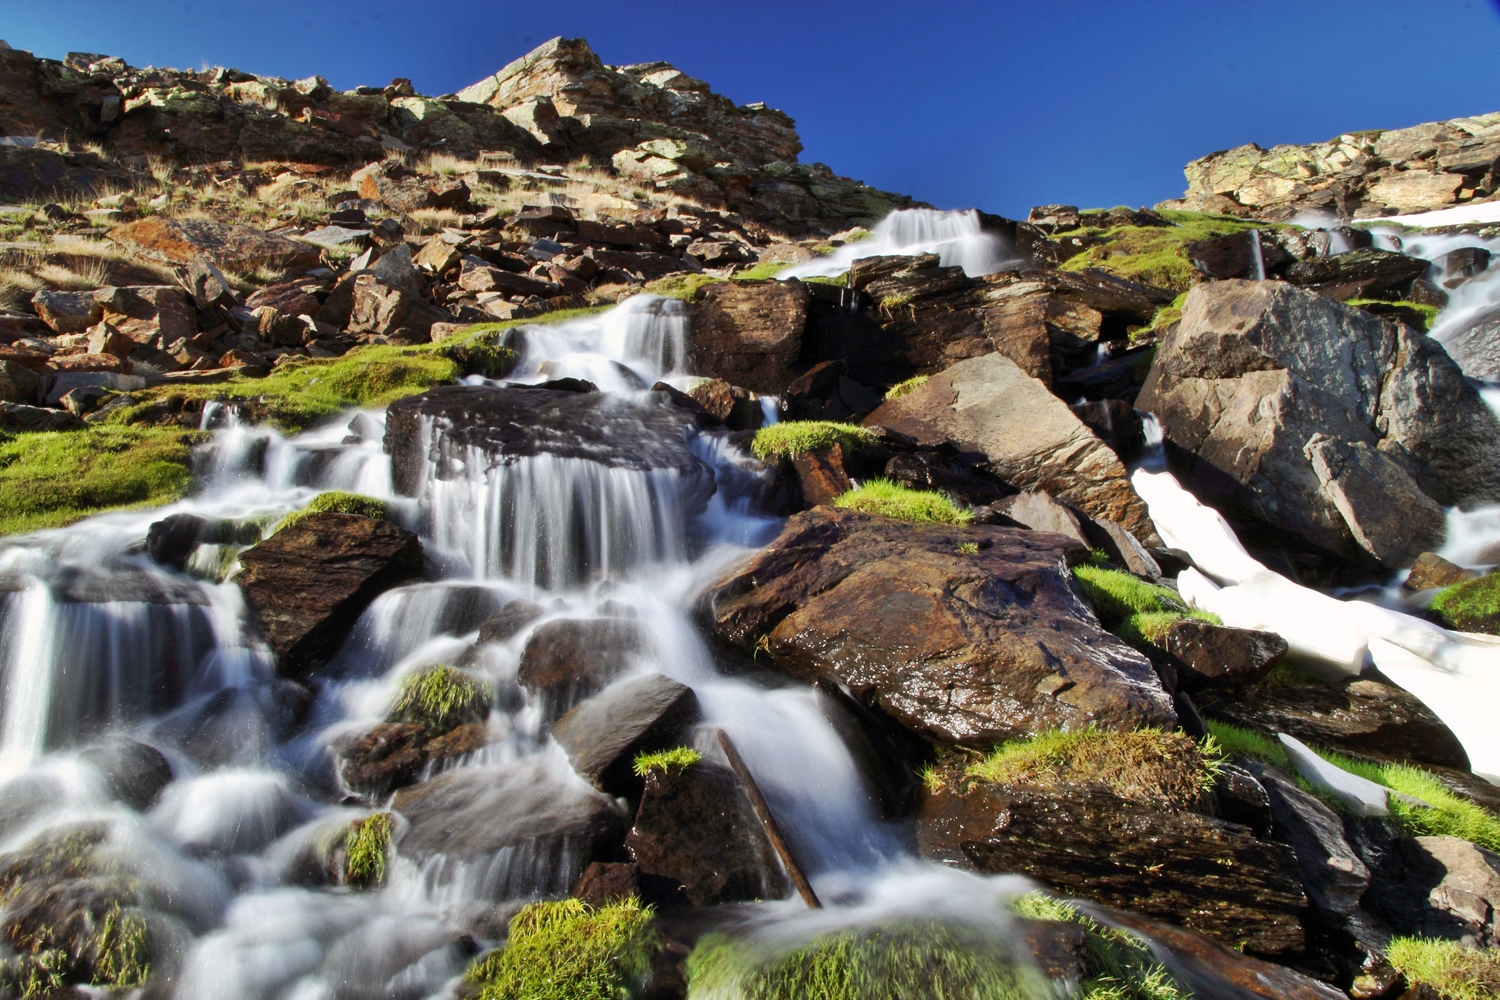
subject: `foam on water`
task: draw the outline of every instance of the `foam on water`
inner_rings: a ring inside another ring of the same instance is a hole
[[[938,253],[942,266],[959,266],[970,276],[982,276],[1022,266],[1022,259],[1001,237],[984,231],[977,211],[944,211],[916,208],[893,212],[876,225],[869,239],[844,245],[825,256],[792,266],[778,273],[777,278],[832,277],[844,273],[854,261],[875,256]]]

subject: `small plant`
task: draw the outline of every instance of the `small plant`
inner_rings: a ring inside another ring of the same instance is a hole
[[[762,460],[785,458],[794,459],[802,455],[826,450],[838,444],[847,452],[872,443],[875,439],[873,432],[858,425],[828,421],[786,421],[762,428],[757,431],[751,447],[752,454]]]
[[[489,714],[491,694],[488,684],[478,678],[446,665],[438,665],[410,675],[403,680],[399,694],[388,718],[392,722],[417,722],[433,733],[446,732],[466,723],[481,721]]]
[[[303,520],[312,514],[328,512],[355,515],[380,520],[385,518],[387,511],[385,502],[365,495],[339,491],[329,491],[318,494],[303,510],[290,513],[277,524],[274,531],[279,531]]]
[[[1039,892],[1030,892],[1012,899],[1012,909],[1020,918],[1041,921],[1062,921],[1081,925],[1085,931],[1084,963],[1086,974],[1075,995],[1080,1000],[1187,1000],[1194,994],[1177,983],[1166,968],[1156,961],[1149,948],[1142,940],[1125,931],[1101,925],[1069,903],[1053,899]]]
[[[701,762],[703,756],[694,749],[684,746],[663,751],[637,754],[634,760],[633,769],[635,776],[644,778],[654,770],[668,776],[679,773]]]
[[[888,313],[909,305],[914,299],[913,293],[908,292],[886,295],[879,301],[879,308],[883,311]]]
[[[1217,625],[1223,622],[1217,615],[1190,608],[1176,591],[1146,582],[1126,572],[1105,567],[1091,562],[1074,566],[1073,573],[1085,598],[1094,609],[1104,625],[1130,644],[1142,648],[1162,639],[1174,621],[1191,616]]]
[[[594,909],[576,899],[531,903],[510,920],[507,944],[480,959],[465,975],[468,982],[480,988],[479,1000],[623,1000],[640,994],[660,946],[654,928],[654,912],[633,897]]]
[[[982,760],[969,766],[964,774],[990,783],[1047,785],[1100,782],[1124,798],[1164,804],[1177,808],[1191,808],[1215,783],[1222,761],[1218,747],[1211,743],[1201,746],[1185,733],[1146,728],[1124,733],[1098,731],[1091,727],[1081,731],[1048,730],[1029,738],[1005,743]]]
[[[884,398],[888,400],[900,398],[920,387],[930,380],[931,376],[927,375],[918,375],[895,384],[888,389]]]
[[[971,541],[960,543],[957,550],[960,555],[976,555],[979,551],[979,546],[977,542]]]
[[[96,941],[93,979],[97,985],[107,985],[119,988],[131,988],[144,985],[150,974],[150,943],[148,926],[143,916],[133,910],[124,910],[116,903],[106,912]]]
[[[835,507],[902,520],[967,525],[972,519],[972,513],[955,505],[952,500],[939,492],[914,490],[885,479],[872,479],[859,487],[849,490],[834,500]]]
[[[377,887],[385,883],[387,859],[392,833],[392,822],[390,813],[381,812],[353,822],[349,826],[345,842],[347,859],[345,871],[347,884],[363,887]]]
[[[1387,958],[1406,978],[1409,991],[1418,992],[1415,987],[1428,986],[1448,1000],[1491,1000],[1500,994],[1500,949],[1474,949],[1455,941],[1410,937],[1399,937],[1391,940],[1385,950]]]

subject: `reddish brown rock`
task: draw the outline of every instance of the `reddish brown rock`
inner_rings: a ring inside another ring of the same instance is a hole
[[[259,630],[278,660],[280,671],[291,678],[303,676],[331,658],[363,610],[383,591],[421,576],[422,550],[416,535],[389,522],[339,513],[316,513],[305,517],[242,553],[239,583]]]
[[[268,234],[247,226],[229,225],[202,219],[173,220],[157,217],[151,217],[111,229],[109,238],[128,252],[146,259],[181,265],[206,259],[220,267],[241,270],[252,270],[259,267],[291,268],[313,268],[319,264],[319,252],[307,244]]]
[[[842,448],[838,443],[825,450],[802,454],[790,461],[799,483],[804,504],[808,507],[831,503],[840,495],[852,488],[852,482],[845,468]]]
[[[412,722],[385,722],[377,725],[364,734],[341,741],[334,748],[338,758],[338,774],[346,788],[373,801],[381,801],[393,791],[419,780],[428,765],[474,752],[487,744],[487,730],[483,723],[467,723],[444,733],[434,735],[421,724]]]
[[[1144,725],[1176,726],[1172,703],[1146,659],[1104,630],[1071,589],[1069,566],[1086,556],[1087,548],[1058,535],[989,526],[972,528],[904,522],[824,506],[793,516],[777,540],[720,579],[705,595],[715,633],[724,641],[800,679],[828,678],[927,739],[988,749],[996,743],[1055,727],[1127,730]]]
[[[114,354],[103,354],[85,353],[69,355],[53,355],[50,361],[51,368],[63,372],[108,372],[126,375],[130,370],[129,362]]]
[[[47,326],[55,332],[64,334],[85,332],[102,318],[102,309],[92,292],[74,292],[42,290],[33,295],[32,304],[38,315]]]
[[[705,285],[694,294],[688,369],[760,393],[780,393],[794,377],[793,368],[800,354],[809,305],[808,291],[799,281],[726,281]]]

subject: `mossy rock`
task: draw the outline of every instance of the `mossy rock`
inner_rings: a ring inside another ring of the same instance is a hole
[[[289,514],[278,523],[273,532],[287,528],[314,514],[327,512],[347,514],[381,520],[386,519],[387,507],[384,501],[364,495],[340,491],[329,491],[319,494],[303,509]]]
[[[432,733],[445,733],[467,723],[483,721],[488,715],[491,704],[491,691],[489,683],[483,679],[446,665],[439,665],[419,671],[405,678],[387,721],[418,723]]]
[[[805,421],[786,421],[764,427],[757,431],[751,446],[752,453],[761,460],[794,459],[807,454],[825,451],[838,444],[847,452],[858,450],[872,445],[876,439],[873,432],[858,425],[832,421],[809,420]]]
[[[510,922],[506,945],[484,956],[469,969],[465,979],[479,990],[480,1000],[622,1000],[640,995],[660,947],[652,909],[633,897],[594,908],[576,899],[528,904]]]
[[[1190,616],[1221,626],[1223,621],[1217,615],[1191,608],[1176,591],[1143,580],[1127,572],[1095,564],[1074,566],[1073,575],[1083,597],[1093,608],[1104,626],[1138,649],[1152,647],[1164,638],[1172,623]]]
[[[1455,630],[1500,635],[1500,572],[1473,579],[1443,589],[1433,597],[1431,609],[1440,616],[1444,625]]]

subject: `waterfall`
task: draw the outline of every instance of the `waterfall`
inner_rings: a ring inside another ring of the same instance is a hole
[[[1001,237],[983,230],[977,210],[943,211],[919,208],[893,211],[876,226],[868,239],[839,247],[828,255],[787,268],[776,276],[781,279],[836,276],[845,272],[855,260],[877,256],[937,253],[942,266],[959,266],[970,276],[982,276],[1021,266],[1021,260]]]
[[[1265,265],[1260,230],[1251,229],[1251,240],[1255,259],[1252,278],[1257,281],[1264,281],[1266,277]]]

